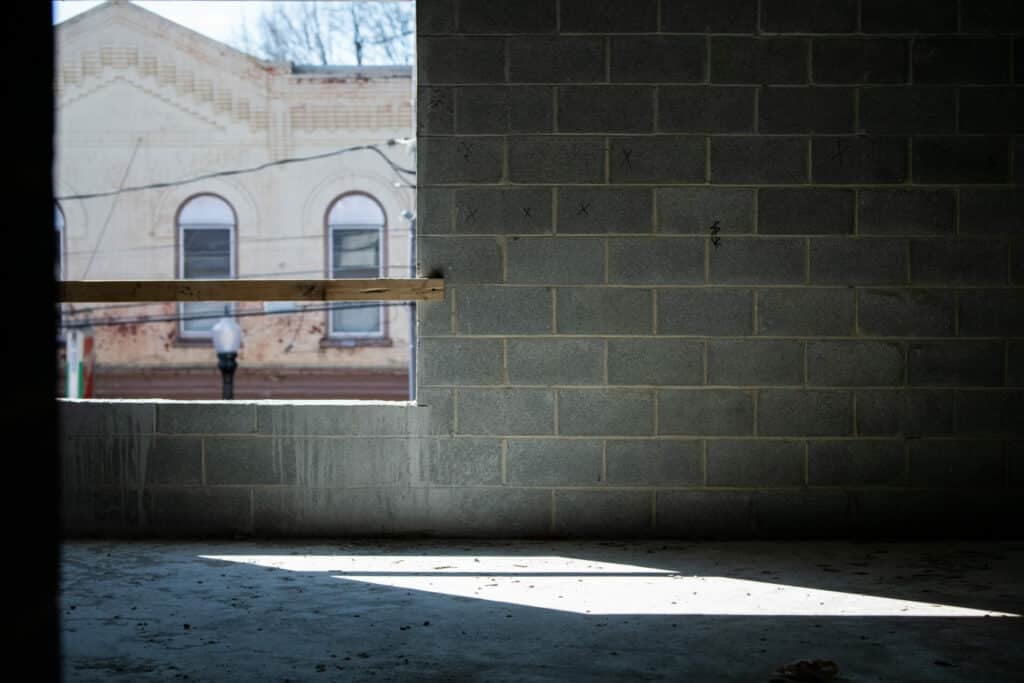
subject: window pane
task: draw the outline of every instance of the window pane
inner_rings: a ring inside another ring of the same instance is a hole
[[[356,194],[347,196],[339,200],[332,206],[328,216],[328,224],[332,226],[343,225],[366,225],[383,226],[385,222],[384,214],[377,202],[367,196]]]
[[[379,277],[380,270],[379,247],[379,232],[375,230],[332,230],[333,267],[332,277],[341,278],[374,278]]]
[[[181,304],[181,311],[184,319],[182,322],[184,331],[188,333],[209,333],[212,328],[225,314],[225,309],[228,304],[221,302],[192,302]],[[189,319],[193,316],[211,316],[203,319]]]
[[[356,308],[345,308],[332,310],[332,331],[336,333],[349,334],[379,334],[381,330],[380,323],[380,308],[376,306],[364,306]]]
[[[235,222],[232,209],[224,200],[212,195],[202,195],[192,199],[181,209],[178,220],[180,225],[185,226],[192,224],[221,225],[228,225],[233,226]]]
[[[183,233],[184,243],[184,278],[231,278],[231,256],[230,241],[231,231],[227,229],[185,229]]]

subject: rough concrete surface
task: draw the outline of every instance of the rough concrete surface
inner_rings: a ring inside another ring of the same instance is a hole
[[[267,543],[248,541],[144,542],[74,541],[62,545],[60,606],[64,680],[315,681],[772,681],[777,666],[803,659],[830,659],[839,665],[838,682],[899,681],[1019,681],[1024,667],[1024,543],[781,543],[360,541]]]

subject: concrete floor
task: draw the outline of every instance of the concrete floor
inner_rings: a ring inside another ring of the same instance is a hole
[[[65,681],[152,680],[227,681],[772,681],[775,667],[799,659],[829,658],[839,665],[839,681],[1024,681],[1024,606],[1024,543],[852,543],[472,542],[103,542],[65,542],[60,596]]]

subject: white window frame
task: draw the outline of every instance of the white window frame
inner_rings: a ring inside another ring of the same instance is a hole
[[[232,204],[219,195],[211,193],[200,193],[190,197],[180,205],[176,218],[176,226],[178,242],[178,278],[184,281],[192,280],[213,279],[217,278],[185,278],[185,230],[229,230],[229,272],[228,279],[235,279],[237,275],[237,215]],[[181,211],[191,202],[203,196],[211,196],[223,202],[232,211],[233,223],[229,226],[222,224],[202,224],[198,223],[183,225],[180,220]],[[180,319],[178,323],[178,334],[179,338],[191,340],[202,340],[211,339],[211,332],[195,331],[186,330],[186,320]],[[184,318],[187,314],[187,307],[190,302],[179,302],[177,306],[179,317]],[[235,308],[234,303],[228,302],[229,311],[234,314]]]
[[[328,225],[329,234],[328,255],[328,279],[335,279],[334,255],[335,251],[334,246],[335,234],[341,232],[364,232],[375,231],[377,235],[377,277],[381,277],[384,267],[384,225],[369,225],[347,224],[345,225]],[[374,332],[359,331],[351,332],[335,329],[333,311],[328,311],[328,336],[335,339],[370,338],[381,338],[385,336],[384,317],[384,308],[378,304],[377,308],[378,316],[378,329]],[[361,302],[355,302],[360,305],[366,305]],[[336,304],[343,308],[345,304]],[[335,201],[343,201],[343,197]]]

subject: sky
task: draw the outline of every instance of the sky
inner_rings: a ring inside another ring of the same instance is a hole
[[[231,44],[236,43],[241,25],[247,22],[252,33],[262,7],[271,4],[260,0],[207,1],[203,0],[138,0],[135,4],[161,15],[173,21],[221,42]],[[56,0],[52,2],[54,24],[59,23],[103,3],[96,0]]]

